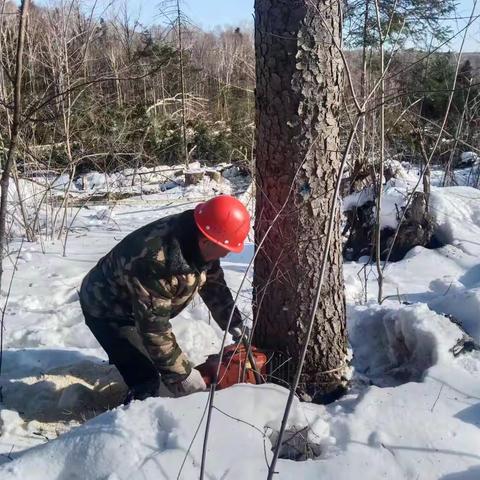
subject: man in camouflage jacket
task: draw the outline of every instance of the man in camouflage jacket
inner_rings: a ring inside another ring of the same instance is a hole
[[[80,293],[80,300],[86,323],[109,356],[110,363],[115,364],[129,388],[129,398],[142,399],[156,394],[160,384],[159,373],[163,382],[174,394],[180,395],[206,389],[205,385],[198,371],[194,369],[176,341],[170,320],[181,312],[198,292],[220,327],[225,330],[234,304],[232,296],[225,282],[219,258],[230,252],[218,242],[212,243],[200,230],[192,209],[153,222],[131,233],[101,259],[83,280]],[[234,308],[229,331],[237,335],[241,332],[242,319],[238,309]],[[216,199],[232,199],[243,207],[238,200],[222,195]],[[206,233],[211,227],[207,225]]]

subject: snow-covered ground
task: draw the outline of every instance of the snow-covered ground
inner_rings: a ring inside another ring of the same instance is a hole
[[[432,201],[438,232],[447,245],[434,251],[415,247],[404,260],[386,266],[384,293],[388,298],[381,307],[375,304],[377,289],[374,266],[360,262],[345,263],[349,338],[353,350],[355,371],[350,393],[329,406],[294,402],[287,434],[303,441],[291,441],[283,456],[300,458],[305,461],[278,460],[278,479],[301,478],[423,480],[477,480],[480,476],[480,351],[458,353],[465,332],[444,313],[451,316],[475,339],[480,342],[480,190],[464,187],[433,188]],[[105,355],[83,322],[77,292],[81,279],[97,260],[130,231],[163,215],[178,212],[219,191],[228,191],[233,187],[206,180],[196,187],[177,186],[160,193],[77,209],[65,256],[61,242],[11,243],[12,263],[21,250],[6,310],[0,412],[0,476],[1,480],[134,479],[198,479],[204,423],[196,431],[204,414],[208,393],[200,393],[179,399],[157,398],[118,407],[126,389],[114,368],[105,363]],[[265,479],[288,391],[276,385],[239,385],[216,393],[205,478],[212,479]],[[193,361],[201,363],[207,354],[218,351],[222,334],[199,299],[172,322],[180,344]],[[230,288],[237,290],[254,249],[250,243],[241,255],[230,255],[222,261]],[[407,172],[386,194],[386,205],[394,205],[416,181],[416,174]],[[240,308],[249,316],[251,291],[249,281],[240,298]],[[6,291],[13,268],[7,263]],[[241,198],[252,205],[248,190]],[[386,214],[385,223],[394,221]]]

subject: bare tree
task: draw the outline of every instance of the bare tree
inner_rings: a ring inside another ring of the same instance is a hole
[[[186,167],[188,168],[189,158],[186,121],[187,113],[186,108],[187,104],[186,95],[186,87],[184,54],[184,29],[186,24],[190,23],[188,17],[183,13],[180,0],[165,0],[161,5],[162,14],[169,20],[171,27],[175,30],[175,34],[177,42],[178,58],[181,94],[181,119],[182,141],[182,150]]]
[[[0,287],[3,277],[3,263],[6,241],[6,221],[9,183],[11,172],[14,167],[18,136],[20,125],[22,84],[23,62],[23,54],[25,35],[26,23],[29,5],[29,0],[22,0],[19,12],[18,41],[17,39],[16,61],[14,85],[14,96],[13,117],[11,130],[9,147],[3,167],[3,171],[0,181],[1,188],[0,207]]]

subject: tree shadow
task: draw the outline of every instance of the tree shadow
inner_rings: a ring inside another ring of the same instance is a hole
[[[96,357],[88,356],[73,351],[32,349],[26,350],[7,351],[4,355],[5,369],[0,379],[0,384],[3,408],[15,411],[27,422],[34,420],[43,423],[56,423],[74,420],[83,421],[121,404],[127,392],[127,388],[117,369]]]
[[[439,454],[443,455],[463,457],[478,460],[480,461],[480,456],[469,452],[464,452],[456,450],[445,449],[431,448],[418,446],[395,445],[391,444],[381,443],[381,447],[385,449],[395,456],[394,453],[396,451],[402,451],[423,452],[427,454],[429,453],[438,455]],[[367,447],[371,447],[371,445],[367,443],[354,440],[350,440],[350,442],[355,444],[362,445]],[[478,475],[474,480],[478,480]]]
[[[475,426],[480,428],[480,401],[480,397],[475,396],[465,392],[438,378],[430,376],[429,378],[447,387],[453,391],[460,394],[466,398],[466,399],[479,401],[479,402],[470,405],[456,414],[455,413],[454,417],[459,419],[466,423],[469,423]]]
[[[33,348],[17,349],[12,348],[3,352],[2,371],[2,377],[7,377],[11,379],[21,378],[30,375],[41,375],[50,369],[66,365],[70,365],[84,361],[90,361],[100,363],[102,362],[100,358],[92,355],[86,355],[78,350]]]
[[[464,422],[469,423],[476,426],[480,428],[480,402],[470,406],[459,412],[454,416]]]
[[[457,472],[449,474],[443,476],[438,480],[478,480],[480,477],[480,466],[473,466],[462,472]]]
[[[480,283],[480,264],[477,264],[471,268],[463,275],[459,278],[459,280],[466,288],[470,288],[477,287]]]
[[[400,293],[400,299],[409,303],[425,303],[427,304],[432,301],[441,296],[437,293],[432,291],[427,291],[419,293]]]

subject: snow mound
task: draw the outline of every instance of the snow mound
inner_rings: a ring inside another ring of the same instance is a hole
[[[478,162],[479,160],[477,153],[469,151],[465,152],[462,152],[460,159],[460,164],[472,164]]]
[[[402,178],[393,178],[386,182],[383,188],[381,203],[380,219],[381,229],[386,228],[397,229],[399,218],[401,217],[402,209],[405,206],[409,193],[412,189],[412,185],[406,180]],[[375,189],[370,186],[358,192],[353,193],[345,197],[342,202],[342,208],[344,212],[350,210],[361,207],[367,203],[375,201]],[[372,210],[372,217],[371,222],[374,223],[376,212],[376,205]]]
[[[451,244],[456,246],[464,252],[471,255],[480,255],[480,243],[477,241],[480,237],[480,191],[471,187],[446,187],[432,189],[430,200],[431,204],[431,210],[435,220],[436,226],[435,234],[440,241],[446,244]]]
[[[18,459],[0,467],[1,480],[26,479],[30,480],[97,479],[139,479],[176,478],[185,459],[181,478],[198,478],[204,428],[203,424],[191,449],[189,447],[204,412],[208,396],[205,392],[178,399],[157,398],[131,404],[103,414],[55,440],[26,452]],[[259,386],[239,385],[217,393],[213,415],[206,474],[206,478],[265,478],[267,469],[264,457],[271,457],[270,431],[278,430],[288,391],[283,388],[272,385]],[[290,431],[297,430],[315,438],[317,445],[329,441],[328,425],[320,417],[321,407],[302,404],[295,400],[289,422]]]
[[[448,351],[462,335],[461,330],[446,318],[433,312],[424,304],[393,307],[384,307],[371,304],[367,307],[358,307],[354,308],[348,327],[350,340],[354,353],[354,364],[357,371],[366,376],[375,384],[382,387],[399,385],[411,381],[417,382],[422,381],[427,370],[443,360],[448,361],[451,356]]]
[[[468,288],[458,281],[447,282],[439,280],[429,285],[432,290],[438,290],[442,289],[444,293],[440,295],[428,302],[429,308],[439,313],[450,315],[461,325],[462,329],[478,342],[480,342],[480,319],[479,315],[480,309],[480,288]]]
[[[405,180],[394,178],[386,182],[381,202],[380,219],[380,224],[382,229],[387,228],[396,229],[398,225],[398,221],[401,216],[402,209],[405,205],[408,197],[409,185]],[[374,210],[376,216],[376,207]]]

